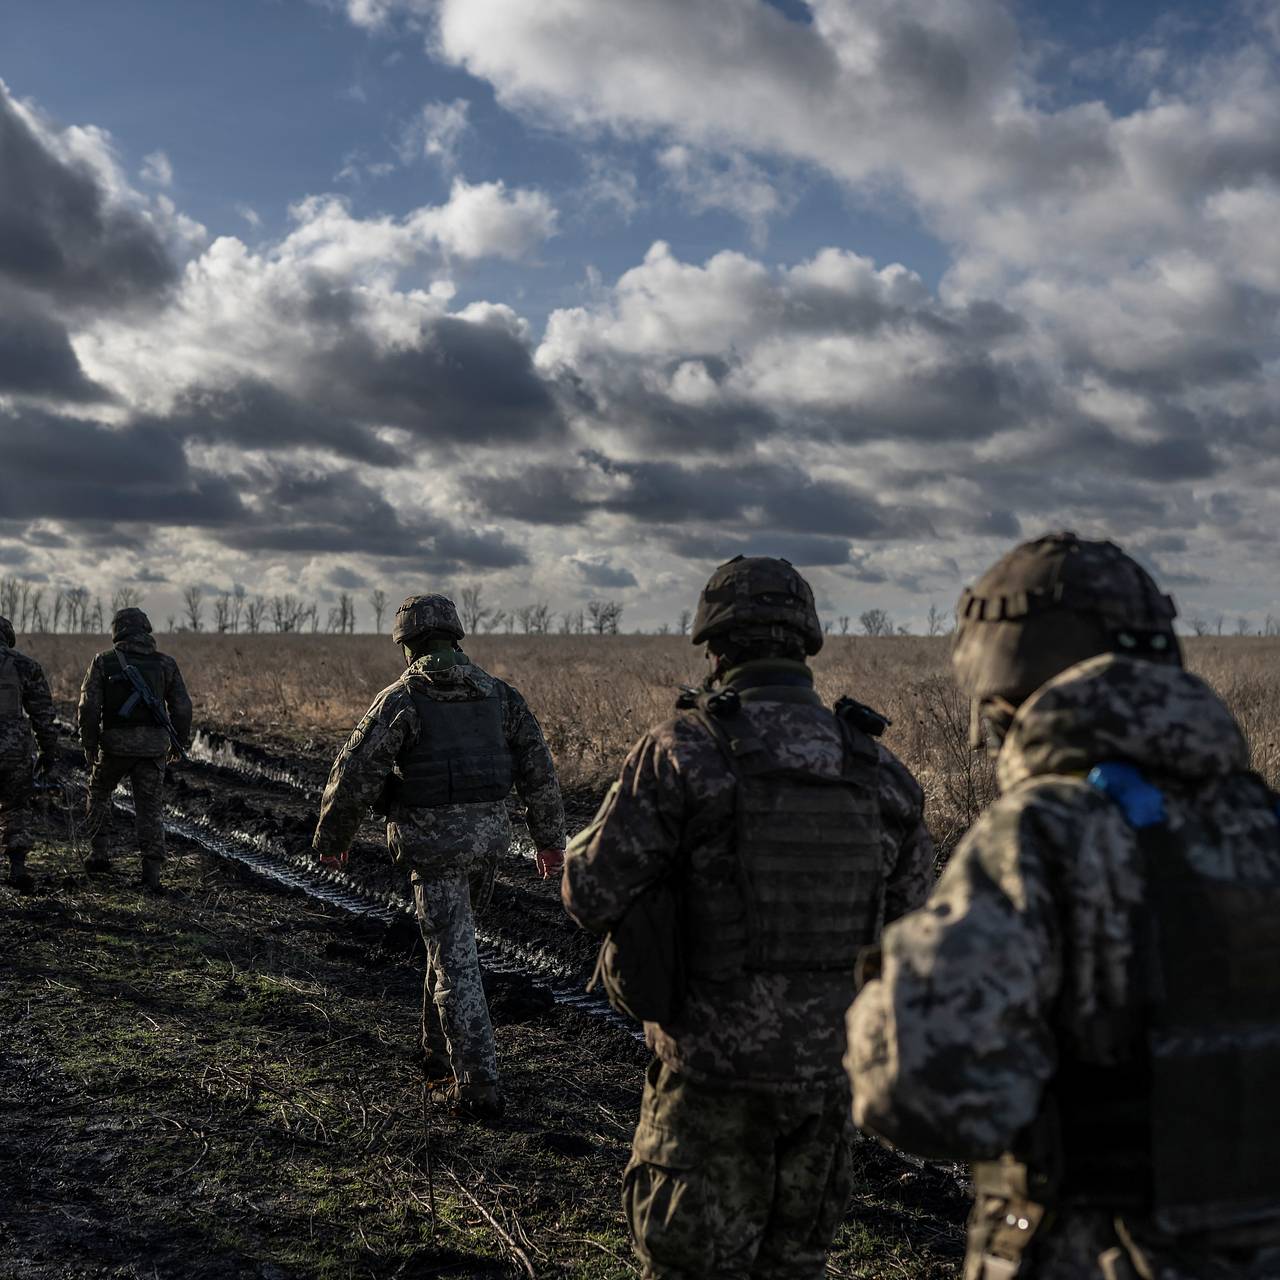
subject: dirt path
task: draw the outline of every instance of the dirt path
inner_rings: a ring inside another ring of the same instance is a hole
[[[625,1030],[559,1003],[528,978],[491,976],[491,998],[509,1111],[490,1129],[455,1121],[423,1091],[415,1051],[421,976],[409,935],[357,927],[336,912],[244,879],[191,845],[175,841],[167,877],[179,892],[158,901],[137,894],[134,863],[122,857],[119,874],[92,882],[84,876],[57,804],[42,817],[44,839],[32,859],[40,891],[29,899],[0,888],[0,1276],[17,1280],[90,1277],[297,1280],[334,1277],[529,1276],[613,1277],[634,1274],[617,1201],[646,1053]],[[859,1147],[864,1176],[832,1263],[836,1276],[954,1276],[964,1198],[947,1177],[911,1170],[867,1143]],[[306,839],[315,804],[296,784],[324,771],[316,760],[289,760],[293,783],[250,778],[232,768],[196,767],[181,774],[173,798],[185,810],[283,843]],[[584,966],[592,945],[572,928],[524,858],[505,863],[488,929]],[[352,869],[372,887],[394,888],[398,880],[372,830],[352,854]],[[120,818],[116,840],[124,848],[129,834]]]

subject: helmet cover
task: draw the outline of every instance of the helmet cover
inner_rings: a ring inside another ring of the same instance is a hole
[[[714,571],[700,595],[690,638],[695,645],[740,628],[786,628],[801,635],[807,655],[817,653],[823,645],[823,634],[812,591],[806,580],[787,560],[779,558],[739,556],[721,565]]]
[[[1016,706],[1059,672],[1100,653],[1117,652],[1156,661],[1181,663],[1181,651],[1173,628],[1176,606],[1140,565],[1113,542],[1084,540],[1062,531],[1020,545],[996,562],[959,600],[952,658],[956,679],[972,699],[1001,698]]]
[[[465,634],[454,603],[448,597],[438,594],[408,596],[397,610],[392,631],[392,641],[400,645],[428,632],[437,631],[448,635],[454,640],[460,640]]]

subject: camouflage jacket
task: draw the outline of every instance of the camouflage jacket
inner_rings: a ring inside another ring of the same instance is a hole
[[[324,793],[312,847],[323,855],[347,850],[359,826],[394,770],[401,753],[416,743],[422,728],[409,689],[420,695],[452,702],[494,692],[501,699],[504,731],[513,759],[515,787],[526,806],[529,829],[538,848],[563,848],[565,841],[565,816],[553,762],[537,720],[518,691],[460,656],[459,664],[442,671],[429,671],[426,659],[411,664],[402,677],[379,694],[335,759]],[[394,810],[387,823],[388,846],[398,862],[424,875],[439,874],[507,851],[512,834],[504,801]]]
[[[154,637],[149,634],[131,634],[94,658],[83,680],[78,707],[78,727],[80,739],[88,761],[93,762],[100,750],[113,755],[165,757],[171,748],[167,730],[147,716],[135,725],[116,725],[104,729],[102,724],[107,678],[104,662],[113,652],[119,652],[127,662],[130,654],[144,655],[157,653]],[[190,740],[193,708],[177,662],[169,655],[159,654],[165,673],[164,699],[177,735],[185,744]]]
[[[1141,1004],[1136,975],[1136,918],[1145,890],[1137,840],[1121,811],[1083,779],[1095,764],[1124,760],[1174,783],[1165,793],[1171,830],[1201,832],[1187,853],[1198,873],[1222,880],[1275,877],[1280,868],[1275,814],[1248,769],[1249,751],[1235,719],[1207,685],[1182,669],[1105,655],[1080,664],[1051,681],[1019,710],[996,762],[1002,795],[970,830],[924,906],[885,930],[882,977],[866,985],[848,1014],[848,1062],[857,1124],[921,1156],[991,1161],[1014,1149],[1039,1116],[1060,1058],[1106,1066],[1123,1060]],[[1119,1244],[1111,1212],[1064,1207],[1036,1241],[1031,1275],[1050,1278],[1101,1277],[1097,1257]],[[1250,1271],[1258,1260],[1180,1259],[1148,1222],[1125,1220],[1156,1273],[1169,1277],[1280,1275],[1280,1270]],[[980,1246],[981,1212],[971,1222],[971,1253]]]
[[[574,839],[567,857],[561,893],[568,912],[595,933],[607,931],[646,889],[676,872],[677,893],[705,892],[710,885],[735,882],[733,837],[736,783],[707,728],[689,716],[678,716],[641,737],[592,823]],[[828,984],[803,973],[752,972],[730,982],[688,979],[679,1018],[670,1025],[645,1024],[647,1043],[667,1065],[694,1078],[740,1087],[809,1087],[840,1078],[844,1013],[853,993],[853,955],[848,985],[834,1002]],[[885,882],[882,916],[894,918],[923,900],[933,880],[933,845],[924,823],[922,790],[897,758],[881,746],[879,774]],[[782,746],[798,769],[838,771],[843,747],[831,713],[820,707],[790,702],[744,700],[740,714],[750,718],[754,732]]]
[[[54,709],[48,683],[42,668],[36,660],[0,642],[0,664],[10,664],[20,686],[22,714],[0,718],[0,761],[29,761],[34,740],[43,756],[55,751],[57,741]]]

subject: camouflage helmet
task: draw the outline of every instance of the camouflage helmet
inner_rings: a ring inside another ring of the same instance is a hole
[[[959,598],[952,659],[957,682],[975,703],[997,697],[1016,707],[1049,679],[1079,662],[1103,653],[1125,653],[1155,661],[1181,663],[1181,651],[1173,628],[1176,606],[1139,564],[1111,541],[1088,541],[1064,531],[1021,544],[1002,558]]]
[[[152,625],[145,611],[135,607],[128,607],[115,612],[111,622],[111,638],[114,643],[131,634],[148,634],[152,632]]]
[[[408,596],[397,610],[392,631],[392,639],[398,646],[431,631],[441,632],[459,641],[465,633],[453,602],[445,596],[437,594]]]
[[[6,617],[0,616],[0,642],[11,648],[16,645],[16,634],[13,626],[10,620]]]
[[[823,633],[810,586],[800,573],[785,559],[769,557],[746,557],[739,555],[714,571],[700,595],[693,624],[691,639],[694,644],[701,644],[717,636],[744,629],[756,632],[782,628],[802,636],[806,654],[816,654],[823,645]]]

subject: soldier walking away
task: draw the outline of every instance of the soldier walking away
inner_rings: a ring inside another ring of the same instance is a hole
[[[47,680],[39,663],[17,650],[15,630],[8,619],[0,616],[0,843],[8,859],[8,883],[25,894],[34,891],[34,879],[26,869],[26,858],[33,845],[29,809],[33,786],[32,764],[33,744],[39,748],[37,771],[48,776],[55,766],[57,742],[53,705]]]
[[[848,1061],[857,1123],[910,1151],[974,1162],[975,1202],[969,1224],[966,1279],[1233,1280],[1280,1276],[1280,828],[1275,797],[1249,767],[1249,748],[1234,718],[1208,685],[1183,669],[1171,599],[1117,546],[1062,533],[1024,544],[999,561],[961,598],[953,659],[958,681],[972,699],[975,737],[994,751],[1001,795],[966,836],[925,905],[885,931],[881,976],[867,983],[850,1012]]]
[[[398,865],[410,869],[417,914],[427,954],[423,1015],[423,1047],[428,1071],[452,1076],[449,1092],[457,1113],[484,1120],[497,1119],[503,1112],[494,1038],[477,956],[473,918],[490,900],[498,858],[509,850],[512,834],[505,802],[513,784],[527,807],[527,821],[537,849],[537,867],[545,879],[562,867],[565,835],[563,804],[551,757],[538,723],[519,692],[471,662],[459,645],[464,633],[453,602],[440,594],[407,597],[397,612],[391,639],[403,649],[408,669],[398,680],[379,694],[334,761],[324,794],[312,848],[325,859],[345,853],[370,805],[386,810],[388,845]]]
[[[874,740],[887,722],[862,705],[842,700],[835,712],[821,704],[806,659],[824,640],[809,584],[785,559],[738,557],[715,570],[699,600],[691,639],[706,646],[711,670],[703,690],[686,690],[676,716],[639,739],[593,822],[569,846],[562,888],[565,907],[587,929],[608,934],[600,966],[614,1002],[643,1018],[651,1061],[622,1196],[631,1234],[646,1277],[818,1277],[847,1204],[852,1180],[848,1083],[843,1074],[844,1014],[853,997],[856,954],[878,938],[883,923],[922,902],[932,881],[933,848],[922,818],[922,790],[895,756]]]
[[[140,608],[124,608],[114,615],[111,625],[112,648],[94,657],[82,684],[78,713],[79,735],[90,771],[87,822],[91,853],[84,866],[92,874],[111,870],[109,824],[112,795],[121,781],[129,779],[135,810],[136,838],[142,861],[141,887],[147,892],[162,893],[161,874],[165,858],[163,787],[166,764],[171,755],[181,754],[190,738],[192,706],[176,660],[157,651],[150,620]]]

